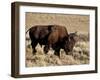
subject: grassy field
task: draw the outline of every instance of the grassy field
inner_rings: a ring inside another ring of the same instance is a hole
[[[31,13],[27,12],[26,15],[26,30],[27,30],[31,27],[35,25],[45,25],[54,24],[61,25],[65,26],[68,31],[68,33],[78,31],[79,40],[78,41],[75,45],[73,50],[71,54],[67,55],[65,53],[63,49],[60,49],[60,59],[58,56],[54,55],[54,50],[51,49],[47,54],[44,54],[43,47],[44,49],[44,46],[40,47],[39,43],[36,47],[37,52],[36,55],[33,55],[32,50],[32,48],[30,44],[31,42],[29,38],[29,36],[30,35],[26,34],[26,60],[25,64],[26,62],[26,67],[43,66],[50,66],[67,65],[76,65],[85,64],[89,64],[89,16],[80,15],[76,15],[54,14],[49,14],[37,13],[39,14],[35,13]]]

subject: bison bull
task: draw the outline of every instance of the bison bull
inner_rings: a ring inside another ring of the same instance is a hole
[[[56,25],[37,25],[32,27],[27,31],[29,31],[29,35],[31,40],[31,45],[33,49],[33,53],[37,52],[36,51],[35,48],[38,42],[40,45],[45,45],[44,50],[45,53],[47,53],[50,48],[54,49],[55,50],[55,54],[59,56],[59,52],[61,48],[64,49],[65,53],[66,51],[66,54],[71,51],[72,51],[73,48],[75,44],[76,40],[75,41],[76,33],[72,33],[68,34],[67,30],[64,26]]]

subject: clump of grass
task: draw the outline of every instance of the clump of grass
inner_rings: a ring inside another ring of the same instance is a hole
[[[48,55],[50,54],[46,55],[45,62],[46,60],[47,66],[51,66],[62,65],[62,64],[59,58],[55,55]]]
[[[81,55],[80,58],[80,60],[82,64],[89,64],[89,57],[85,55]]]
[[[76,50],[82,52],[84,54],[89,56],[89,42],[77,42],[75,46],[75,48],[79,48],[79,50]]]
[[[67,56],[63,59],[61,59],[61,60],[64,66],[65,65],[68,64],[66,65],[71,65],[80,64],[80,62],[74,59],[73,56],[69,55],[65,55]]]
[[[89,41],[89,34],[81,34],[77,35],[79,36],[79,41],[86,41],[84,42]]]
[[[33,67],[34,65],[32,61],[30,60],[26,60],[26,67],[31,67],[29,66]]]
[[[76,43],[74,48],[73,51],[73,57],[77,60],[79,60],[81,64],[88,64],[89,62],[89,42],[88,41],[84,42],[86,41],[80,41]]]
[[[76,43],[75,46],[76,47],[85,48],[89,47],[89,42],[86,42],[80,41]]]
[[[31,48],[31,45],[29,44],[28,43],[27,48]]]

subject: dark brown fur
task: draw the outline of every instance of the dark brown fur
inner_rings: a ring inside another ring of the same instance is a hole
[[[48,35],[50,34],[52,25],[37,25],[32,27],[26,32],[30,31],[29,32],[29,34],[31,41],[31,45],[33,49],[33,53],[37,52],[36,51],[35,48],[38,43],[41,45],[45,45],[47,43]]]

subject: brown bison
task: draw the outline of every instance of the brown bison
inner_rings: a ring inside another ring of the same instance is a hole
[[[31,45],[33,49],[33,53],[36,52],[35,48],[38,42],[40,45],[45,45],[44,50],[44,51],[46,54],[49,50],[51,48],[55,50],[55,55],[58,55],[59,57],[59,52],[61,48],[64,49],[65,53],[66,51],[66,54],[71,51],[72,51],[73,48],[75,44],[76,40],[75,41],[76,33],[72,33],[68,34],[67,30],[64,26],[58,25],[37,25],[32,27],[27,31],[29,31],[29,35],[31,39]]]

